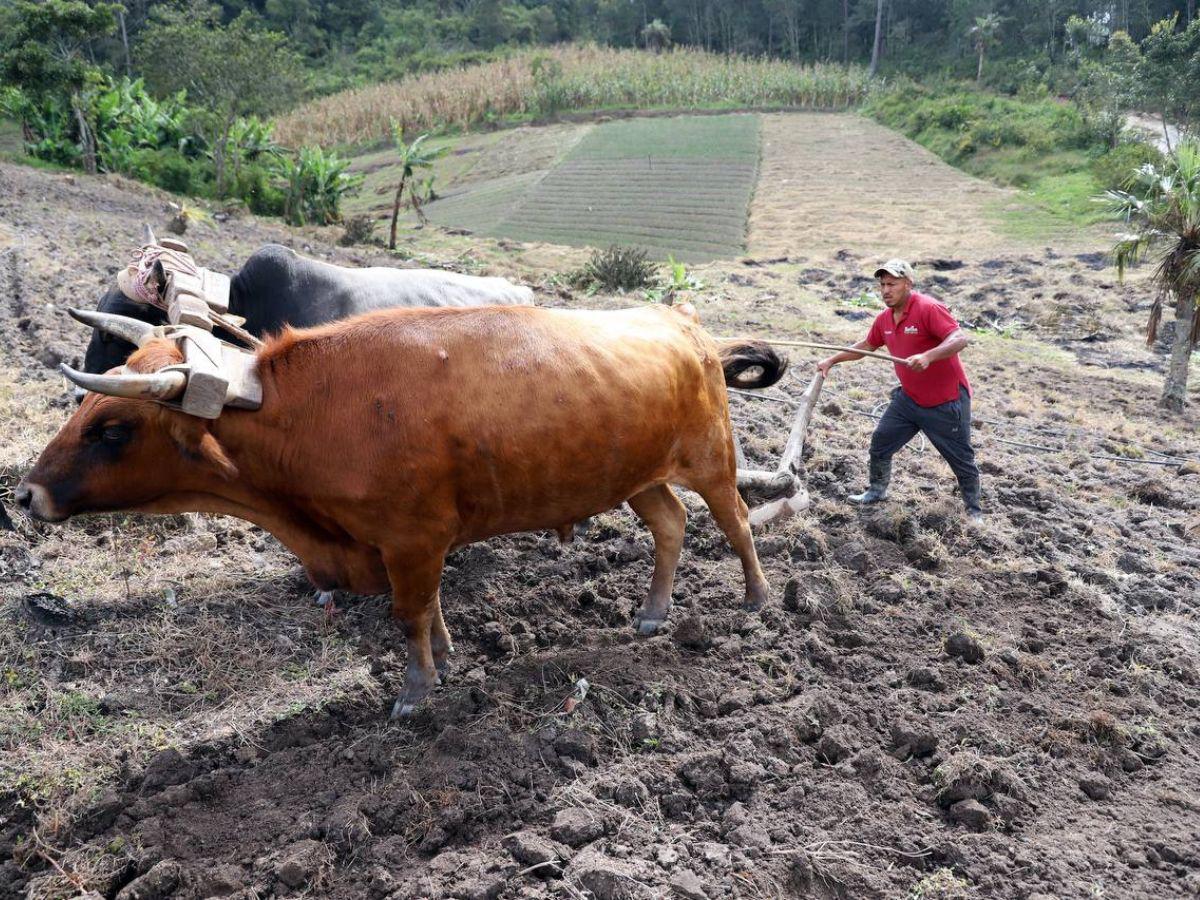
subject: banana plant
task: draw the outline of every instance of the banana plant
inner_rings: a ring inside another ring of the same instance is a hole
[[[347,172],[351,161],[341,158],[333,151],[326,152],[319,147],[307,146],[302,148],[293,156],[281,156],[276,163],[276,175],[285,194],[284,218],[290,223],[296,225],[310,224],[327,225],[341,220],[340,203],[345,194],[359,186],[364,177]]]

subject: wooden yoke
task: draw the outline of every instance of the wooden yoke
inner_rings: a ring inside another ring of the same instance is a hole
[[[184,243],[170,239],[162,239],[158,245],[167,251],[159,257],[165,281],[163,296],[169,322],[174,325],[188,325],[211,332],[214,326],[212,313],[227,317],[231,282],[229,276],[197,266]]]
[[[255,354],[222,341],[209,332],[190,325],[172,325],[163,327],[164,336],[177,341],[185,362],[168,369],[187,373],[187,383],[180,401],[167,403],[190,415],[210,419],[218,418],[225,406],[244,409],[258,409],[262,402],[262,387],[257,375]]]

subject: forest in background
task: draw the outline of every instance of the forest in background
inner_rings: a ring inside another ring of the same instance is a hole
[[[683,45],[724,53],[769,56],[807,62],[870,63],[877,54],[879,71],[925,78],[932,76],[968,77],[976,73],[979,19],[995,21],[984,36],[992,65],[985,81],[1010,90],[1033,78],[1055,80],[1055,69],[1069,67],[1072,55],[1103,42],[1111,32],[1126,31],[1135,42],[1147,38],[1156,23],[1176,17],[1181,29],[1195,19],[1195,0],[822,0],[224,0],[213,5],[221,21],[227,24],[248,13],[263,29],[280,33],[306,65],[309,91],[320,93],[397,78],[405,74],[484,60],[517,47],[588,41],[616,47]],[[145,71],[143,36],[168,11],[206,7],[207,3],[147,0],[128,0],[115,10],[119,26],[88,46],[89,57],[115,73],[135,77]],[[11,19],[21,16],[22,0],[0,2],[0,33],[12,37]]]
[[[281,215],[294,224],[337,222],[341,197],[357,186],[344,153],[395,133],[400,146],[418,132],[449,132],[616,108],[859,107],[970,172],[1034,191],[1074,222],[1096,217],[1092,196],[1100,188],[1120,186],[1158,151],[1126,134],[1126,112],[1139,109],[1159,116],[1166,138],[1189,131],[1200,110],[1200,26],[1192,0],[1099,3],[1014,0],[473,0],[249,0],[104,3],[91,0],[0,0],[0,119],[9,122],[0,142],[31,162],[121,173],[183,195],[242,204],[259,214]],[[621,60],[589,67],[587,46],[606,48]]]

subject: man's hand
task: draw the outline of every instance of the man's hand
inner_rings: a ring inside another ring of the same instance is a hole
[[[918,372],[925,371],[931,363],[927,353],[921,353],[909,357],[906,361],[907,365],[913,370]]]
[[[822,360],[817,363],[816,368],[826,377],[828,377],[831,369],[837,362],[835,355]]]

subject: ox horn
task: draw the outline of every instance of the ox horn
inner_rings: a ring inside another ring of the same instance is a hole
[[[96,311],[91,311],[68,308],[69,315],[80,323],[99,329],[139,347],[149,340],[156,336],[156,327],[134,318]]]
[[[145,245],[152,246],[158,243],[157,241],[151,227],[148,223],[144,223],[144,239]]]
[[[187,375],[181,371],[164,371],[152,373],[122,374],[92,374],[77,371],[65,364],[60,364],[60,371],[71,382],[86,390],[107,395],[132,399],[153,400],[170,400],[179,397],[186,387]]]

